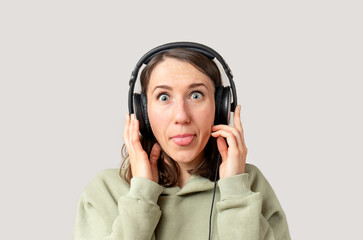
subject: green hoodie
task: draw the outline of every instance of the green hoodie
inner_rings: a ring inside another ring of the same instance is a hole
[[[74,230],[74,240],[81,240],[176,240],[180,239],[187,240],[208,240],[209,221],[214,185],[212,181],[193,174],[183,188],[176,187],[166,188],[145,178],[133,177],[130,184],[120,177],[118,168],[103,171],[94,178],[82,193],[78,206]],[[212,221],[212,234],[211,239],[218,240],[236,239],[251,240],[263,239],[270,240],[281,240],[290,239],[288,227],[285,215],[272,188],[257,167],[247,164],[245,173],[219,180],[217,186]]]

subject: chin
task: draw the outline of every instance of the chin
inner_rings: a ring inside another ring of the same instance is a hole
[[[191,156],[190,154],[173,154],[169,155],[173,160],[179,163],[189,163],[193,161],[193,159],[194,161],[196,157],[195,155]]]
[[[192,164],[193,166],[193,162],[201,155],[199,154],[203,154],[202,151],[203,149],[199,151],[195,150],[190,151],[186,150],[175,150],[167,151],[169,150],[164,150],[174,161],[180,164]],[[199,163],[200,162],[196,163],[198,165]]]

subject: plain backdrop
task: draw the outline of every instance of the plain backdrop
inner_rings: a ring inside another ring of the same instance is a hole
[[[76,209],[80,194],[93,177],[102,169],[120,167],[124,115],[127,111],[128,80],[137,60],[151,48],[171,41],[196,41],[212,47],[222,55],[232,69],[242,110],[242,120],[248,152],[247,161],[259,167],[273,187],[287,215],[292,239],[358,239],[361,234],[363,209],[362,184],[362,134],[363,28],[362,1],[311,1],[81,1],[9,1],[0,2],[0,131],[0,174],[1,194],[0,203],[1,239],[71,239]]]

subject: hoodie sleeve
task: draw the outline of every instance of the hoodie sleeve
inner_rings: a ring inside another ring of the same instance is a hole
[[[232,239],[259,240],[290,240],[289,232],[286,217],[272,188],[260,171],[252,165],[248,165],[246,169],[246,173],[237,175],[223,179],[218,181],[221,196],[220,200],[217,204],[218,218],[217,220],[219,237],[221,240]]]
[[[131,239],[140,240],[146,240],[155,239],[154,231],[159,221],[161,215],[161,211],[157,203],[158,198],[163,190],[163,187],[145,178],[135,177],[131,181],[130,188],[127,194],[118,199],[114,199],[115,194],[112,193],[111,190],[104,181],[96,181],[96,183],[90,184],[83,193],[79,202],[76,217],[74,229],[74,240],[127,240]]]

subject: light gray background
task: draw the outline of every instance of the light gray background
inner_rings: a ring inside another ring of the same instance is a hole
[[[362,121],[363,40],[362,33],[362,4],[358,1],[150,1],[9,1],[0,2],[0,43],[1,165],[0,172],[1,196],[0,201],[1,239],[71,239],[76,207],[81,192],[92,178],[102,169],[118,167],[121,163],[120,150],[122,143],[123,117],[127,110],[128,79],[137,60],[148,50],[163,43],[185,40],[201,42],[217,50],[229,64],[233,71],[238,91],[239,102],[242,106],[242,120],[248,150],[248,161],[258,166],[273,186],[287,215],[292,239],[356,239],[361,236],[362,214]]]

